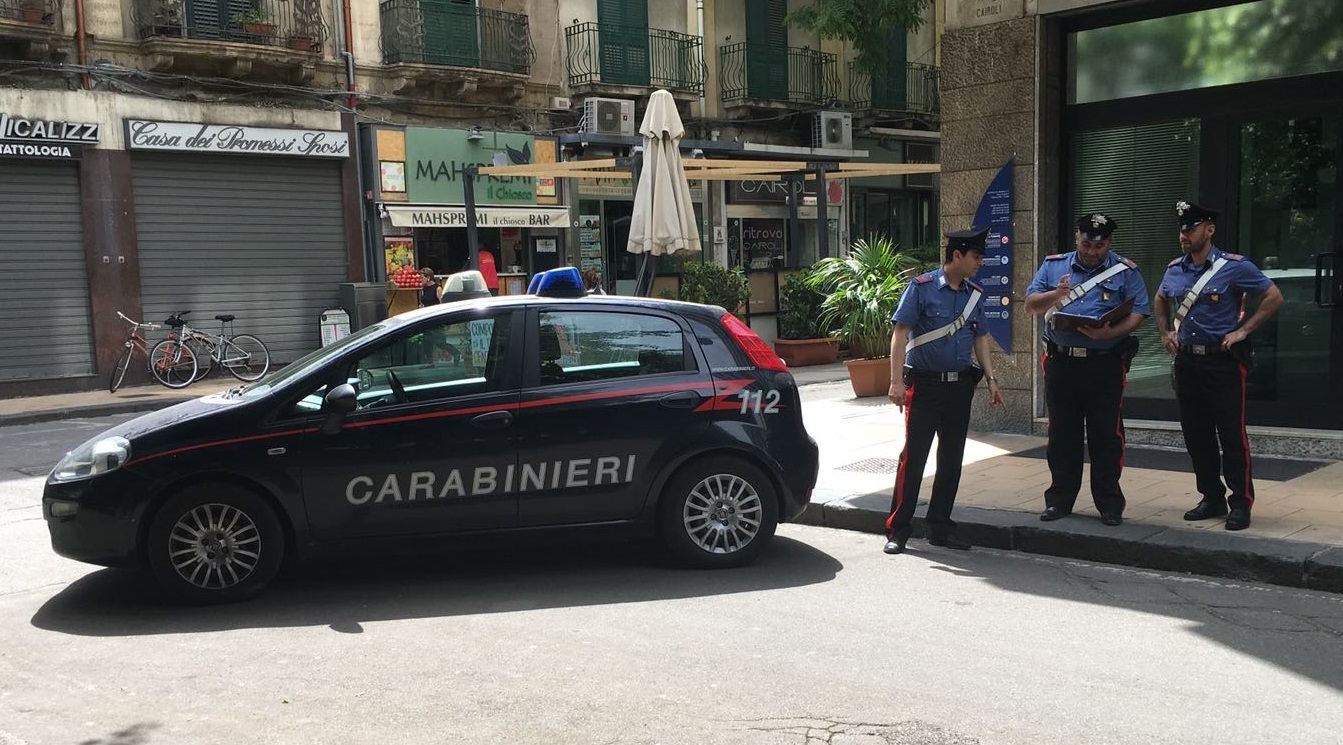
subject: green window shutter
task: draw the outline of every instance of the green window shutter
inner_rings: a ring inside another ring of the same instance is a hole
[[[787,29],[784,22],[788,0],[747,0],[745,10],[745,25],[747,44],[747,67],[748,97],[776,100],[787,100],[789,96],[789,54]]]
[[[908,100],[907,71],[907,30],[899,29],[888,36],[886,45],[887,57],[885,68],[881,73],[873,76],[872,85],[872,98],[874,107],[878,108],[903,110],[907,108]]]
[[[478,28],[478,17],[473,0],[420,0],[424,42],[423,56],[425,62],[467,67],[479,67],[480,58]]]
[[[649,59],[647,0],[598,0],[597,7],[598,12],[599,62],[601,78],[604,82],[635,85],[649,85]]]

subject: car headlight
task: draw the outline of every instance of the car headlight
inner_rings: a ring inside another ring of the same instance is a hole
[[[130,442],[122,436],[108,436],[90,440],[71,451],[55,466],[49,478],[53,482],[67,482],[85,479],[120,468],[130,459]]]

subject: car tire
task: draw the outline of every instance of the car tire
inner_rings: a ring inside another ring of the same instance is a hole
[[[743,565],[753,560],[774,535],[778,520],[778,504],[776,491],[770,479],[757,467],[739,458],[727,456],[714,456],[691,462],[676,472],[664,487],[658,506],[659,531],[665,546],[679,563],[698,568],[723,568]]]
[[[231,485],[204,485],[190,488],[170,498],[155,515],[150,525],[146,548],[150,568],[158,585],[170,601],[187,604],[206,604],[238,601],[256,594],[272,580],[280,568],[285,551],[284,531],[272,507],[263,499],[250,491]]]

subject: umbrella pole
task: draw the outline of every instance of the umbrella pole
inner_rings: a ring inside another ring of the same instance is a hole
[[[650,297],[655,266],[650,252],[645,252],[641,260],[636,280],[634,295],[638,297]],[[640,181],[644,155],[644,147],[634,147],[630,157],[631,182],[636,192]],[[635,193],[632,197],[638,197]]]

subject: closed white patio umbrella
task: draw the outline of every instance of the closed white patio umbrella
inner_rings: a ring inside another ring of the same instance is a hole
[[[643,164],[636,187],[627,251],[644,254],[636,294],[647,295],[651,293],[652,257],[700,250],[701,244],[688,184],[678,146],[684,134],[684,127],[674,100],[669,92],[659,89],[652,94],[640,130],[644,138]]]

